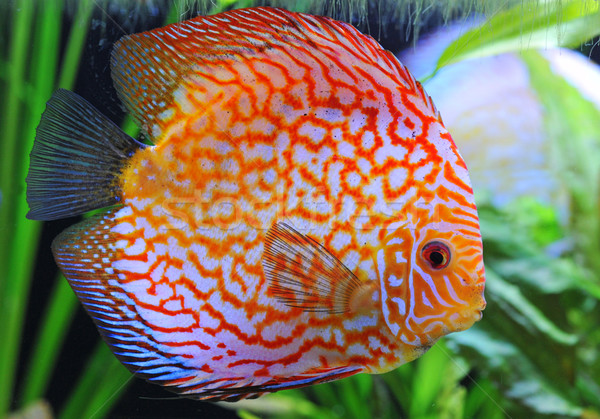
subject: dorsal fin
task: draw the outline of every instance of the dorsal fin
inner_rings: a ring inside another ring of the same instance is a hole
[[[309,237],[304,235],[285,223],[276,223],[269,230],[266,237],[263,258],[263,266],[266,278],[269,282],[269,289],[275,297],[288,306],[301,308],[307,311],[334,313],[344,313],[350,311],[350,302],[355,292],[361,285],[361,281],[338,259],[324,247]]]
[[[196,73],[208,76],[194,81],[198,89],[211,89],[220,79],[215,76],[233,63],[254,59],[258,62],[273,62],[281,68],[290,68],[290,57],[301,60],[308,56],[317,73],[326,71],[325,77],[316,77],[313,91],[319,92],[319,82],[329,92],[331,83],[337,76],[350,80],[373,74],[373,67],[380,69],[378,82],[393,83],[414,97],[423,101],[423,105],[437,116],[437,110],[420,85],[394,55],[384,49],[372,38],[361,33],[349,24],[325,17],[289,12],[285,10],[265,7],[231,10],[214,16],[203,16],[150,31],[123,37],[115,46],[111,62],[113,79],[122,100],[146,133],[157,143],[164,127],[163,119],[173,114],[174,93],[183,80]],[[252,88],[250,80],[241,80],[248,88]]]

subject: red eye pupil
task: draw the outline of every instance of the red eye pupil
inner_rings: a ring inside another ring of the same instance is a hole
[[[429,264],[433,269],[440,269],[444,268],[449,264],[450,260],[450,251],[447,245],[441,242],[434,241],[429,243],[423,247],[422,254],[424,258]]]

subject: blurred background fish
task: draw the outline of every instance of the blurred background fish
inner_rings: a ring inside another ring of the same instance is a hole
[[[546,48],[522,53],[504,53],[469,59],[447,66],[425,82],[425,86],[443,115],[445,123],[456,141],[471,172],[474,185],[479,194],[486,194],[496,206],[505,206],[520,198],[528,197],[558,208],[561,221],[567,224],[570,214],[569,180],[564,172],[570,170],[558,145],[568,133],[550,127],[544,122],[551,110],[546,107],[535,88],[536,78],[528,64],[538,53],[540,62],[579,91],[592,106],[600,111],[600,67],[582,54],[565,48]],[[409,47],[398,54],[399,59],[420,79],[432,73],[441,54],[455,39],[482,23],[476,19],[458,22],[423,37],[415,48]],[[580,147],[574,140],[564,146]],[[590,142],[587,147],[598,147]],[[456,102],[458,96],[463,98]]]

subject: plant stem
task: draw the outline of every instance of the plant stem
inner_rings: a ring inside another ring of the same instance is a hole
[[[110,402],[110,406],[115,400],[114,395],[121,391],[126,381],[130,379],[131,375],[118,361],[110,351],[103,341],[99,341],[93,354],[90,357],[86,369],[79,380],[66,404],[57,417],[60,419],[75,419],[92,416],[97,419],[107,413],[107,408],[106,404]],[[87,416],[82,413],[85,411],[89,414]],[[89,395],[94,395],[91,401]]]
[[[43,318],[43,322],[33,347],[35,348],[30,359],[23,383],[22,399],[20,405],[24,408],[27,404],[43,397],[47,384],[51,377],[58,353],[62,345],[70,324],[73,313],[77,307],[77,300],[65,277],[59,275]]]
[[[2,197],[0,204],[0,219],[3,223],[2,235],[4,239],[0,241],[0,264],[3,276],[0,280],[0,317],[4,323],[0,331],[0,390],[0,417],[5,417],[10,407],[12,396],[12,384],[15,370],[22,317],[23,294],[27,292],[28,284],[24,284],[21,277],[15,277],[12,268],[13,264],[9,252],[17,245],[16,241],[10,242],[10,238],[14,238],[15,228],[13,219],[18,202],[14,199],[15,181],[15,155],[19,141],[18,134],[23,121],[22,108],[19,98],[25,82],[24,77],[30,35],[31,31],[34,8],[32,1],[22,0],[16,2],[13,8],[13,36],[10,43],[10,51],[6,97],[3,119],[4,131],[1,142],[2,153],[5,157],[0,172],[0,190]]]
[[[61,275],[56,284],[43,318],[45,319],[36,338],[34,348],[36,348],[30,360],[25,374],[26,378],[23,382],[22,404],[24,405],[42,396],[51,375],[59,349],[62,344],[71,320],[71,315],[76,306],[76,299],[66,280]],[[58,87],[71,88],[74,84],[88,30],[93,3],[89,0],[79,2],[77,11],[74,17],[74,22],[67,41],[58,83]],[[33,113],[34,125],[39,119],[44,102],[50,95],[52,90],[56,88],[53,77],[57,71],[53,71],[44,82],[38,81],[37,86],[44,85],[37,113]],[[44,13],[43,18],[45,23],[49,21],[59,22],[59,17],[51,13]],[[43,69],[37,73],[48,73],[48,59],[44,57],[43,66],[39,62],[37,68]],[[44,49],[49,49],[44,44],[44,37],[50,38],[52,34],[42,31],[43,35],[39,41]],[[53,4],[54,10],[59,11],[61,4]],[[28,155],[29,149],[24,149],[22,155]],[[60,31],[56,25],[53,29],[59,35]]]

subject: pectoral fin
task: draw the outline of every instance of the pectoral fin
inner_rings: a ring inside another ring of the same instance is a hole
[[[326,248],[308,236],[304,235],[285,223],[278,223],[273,225],[267,233],[263,258],[263,267],[272,295],[288,306],[301,308],[307,311],[335,313],[344,313],[350,311],[350,301],[355,291],[361,286],[361,282],[354,273],[350,270]]]

